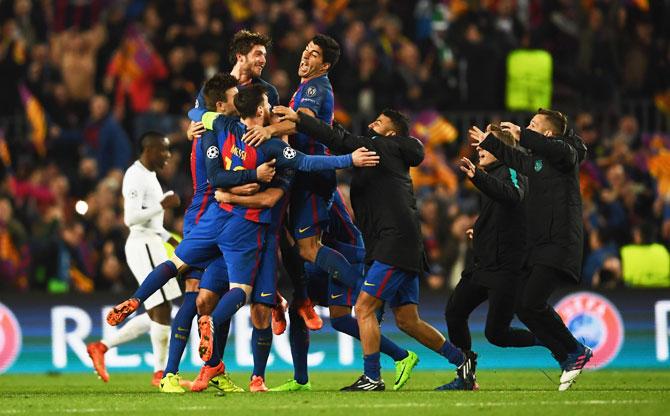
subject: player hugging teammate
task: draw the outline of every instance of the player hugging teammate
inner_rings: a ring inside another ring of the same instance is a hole
[[[566,134],[566,120],[558,113],[542,110],[525,130],[508,123],[482,131],[474,127],[470,133],[480,157],[479,168],[464,158],[462,169],[483,195],[482,211],[474,229],[475,262],[468,266],[446,309],[450,341],[419,317],[418,306],[419,277],[425,270],[425,257],[409,169],[423,162],[423,145],[409,134],[409,120],[396,110],[386,109],[369,126],[368,135],[356,136],[333,124],[334,97],[328,74],[340,57],[338,42],[325,35],[316,35],[305,48],[297,69],[301,82],[287,107],[281,107],[275,87],[261,79],[271,39],[243,29],[232,38],[230,54],[231,73],[216,75],[204,84],[189,115],[192,121],[188,134],[193,143],[191,161],[195,197],[185,216],[185,234],[174,255],[137,278],[142,283],[132,297],[116,306],[106,318],[110,326],[119,324],[179,275],[186,283],[185,299],[173,323],[168,362],[160,382],[160,392],[201,391],[211,386],[227,392],[244,391],[230,380],[222,360],[232,316],[245,304],[251,304],[253,367],[248,388],[251,392],[312,390],[307,369],[310,330],[319,330],[323,323],[314,310],[315,303],[329,308],[333,328],[361,340],[364,356],[364,372],[346,391],[385,390],[380,370],[380,352],[390,356],[395,363],[394,391],[404,387],[420,357],[380,334],[379,315],[387,303],[399,328],[456,366],[456,379],[437,390],[476,390],[476,355],[472,350],[467,318],[471,311],[488,298],[490,306],[486,337],[497,346],[546,346],[562,366],[561,390],[568,389],[591,356],[590,350],[575,340],[547,302],[549,295],[564,279],[577,278],[581,255],[581,204],[576,173],[583,154],[580,140]],[[272,390],[265,387],[265,370],[274,334],[281,334],[286,328],[285,301],[276,290],[280,253],[294,288],[290,311],[289,335],[295,377]],[[193,383],[181,379],[178,368],[194,316],[198,316],[200,355],[205,363]],[[335,169],[354,167],[351,194],[356,226],[336,188]],[[548,220],[563,225],[557,236],[540,234],[540,226]],[[509,327],[515,311],[531,331]],[[96,372],[106,374],[103,361],[97,353]],[[552,188],[556,195],[538,191],[544,187]],[[523,237],[526,224],[530,231],[528,241]]]

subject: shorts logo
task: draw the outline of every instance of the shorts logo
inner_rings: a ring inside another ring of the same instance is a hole
[[[296,151],[292,148],[289,146],[287,147],[285,147],[283,151],[283,156],[287,159],[293,159],[296,155]]]
[[[12,366],[14,362],[18,357],[20,353],[22,340],[22,335],[20,326],[14,314],[7,307],[0,303],[0,373],[2,373]]]
[[[306,95],[308,97],[313,97],[315,96],[317,91],[316,87],[312,86],[311,86],[307,88]]]
[[[541,159],[537,159],[539,160],[536,160],[534,165],[534,169],[536,172],[540,172],[543,167],[543,162]]]
[[[303,233],[309,229],[310,228],[312,227],[310,226],[303,228],[299,228],[298,231],[299,233]]]
[[[267,297],[272,295],[272,293],[269,293],[261,292],[260,296],[263,297]]]
[[[336,299],[342,296],[344,295],[342,294],[336,294],[338,295],[332,294],[331,297],[331,299]]]
[[[375,284],[369,283],[366,281],[364,281],[364,286],[375,286]]]
[[[589,292],[578,292],[565,297],[558,302],[555,308],[576,339],[584,343],[592,349],[594,354],[592,360],[587,364],[587,368],[599,368],[605,366],[616,357],[624,341],[624,328],[622,319],[616,307],[603,296]]]
[[[206,154],[209,159],[214,159],[218,157],[219,155],[219,150],[217,146],[211,146],[207,149]]]

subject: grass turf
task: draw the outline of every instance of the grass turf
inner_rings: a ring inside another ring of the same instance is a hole
[[[105,384],[89,374],[47,375],[0,375],[0,415],[27,414],[33,415],[52,414],[146,415],[235,414],[272,416],[306,414],[347,416],[355,414],[374,415],[410,414],[419,411],[421,416],[470,413],[504,415],[612,415],[617,414],[641,416],[666,414],[670,405],[670,371],[606,371],[584,372],[570,391],[562,393],[539,371],[478,371],[479,392],[436,392],[431,389],[450,380],[452,373],[441,373],[416,371],[404,389],[398,392],[392,390],[393,374],[383,374],[389,383],[387,392],[347,393],[337,391],[340,387],[352,383],[359,374],[348,372],[312,372],[313,392],[293,393],[237,394],[217,395],[213,389],[197,394],[172,395],[162,394],[149,385],[150,374],[111,374],[110,382]],[[290,373],[269,373],[267,383],[271,388],[291,377]],[[238,385],[246,387],[245,375],[239,373],[232,376]]]

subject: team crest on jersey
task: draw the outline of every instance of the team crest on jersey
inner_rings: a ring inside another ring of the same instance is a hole
[[[207,149],[206,154],[209,159],[214,159],[218,157],[219,155],[219,150],[217,146],[211,146]]]
[[[558,302],[555,308],[558,313],[574,336],[593,350],[593,357],[586,367],[599,368],[605,366],[616,357],[624,341],[624,326],[619,312],[615,306],[603,296],[590,292],[578,292],[565,297]]]
[[[20,326],[14,314],[7,307],[0,303],[0,373],[2,373],[10,367],[18,357],[20,353],[22,340],[22,335]]]
[[[195,100],[195,104],[194,106],[196,109],[199,108],[199,100],[197,99]]]
[[[293,159],[296,155],[296,151],[292,148],[290,146],[283,148],[283,156],[287,159]]]
[[[543,167],[543,162],[541,159],[537,159],[539,160],[536,160],[534,165],[534,169],[536,172],[540,172]]]
[[[311,86],[307,88],[306,92],[306,96],[309,97],[313,97],[315,96],[317,91],[316,87],[312,86]]]

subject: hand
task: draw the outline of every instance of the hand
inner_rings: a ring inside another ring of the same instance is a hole
[[[470,228],[466,230],[466,235],[469,240],[473,240],[474,236],[474,232],[473,228]]]
[[[474,147],[478,147],[481,143],[486,137],[487,133],[486,133],[482,131],[477,127],[476,126],[472,126],[469,130],[468,132],[468,136],[472,141],[471,145]]]
[[[256,126],[251,126],[243,136],[242,139],[246,144],[256,147],[271,138],[271,134],[270,130],[266,127]]]
[[[220,203],[224,203],[228,204],[231,203],[232,198],[232,194],[228,192],[221,189],[217,189],[215,192],[215,200]]]
[[[164,209],[175,208],[179,206],[181,202],[179,196],[173,193],[165,196],[161,202],[161,205]]]
[[[360,147],[352,153],[353,166],[358,167],[373,167],[379,164],[380,158],[374,151],[371,151],[364,147]]]
[[[260,189],[260,185],[257,183],[251,183],[249,184],[241,185],[233,187],[228,190],[231,193],[235,195],[248,196],[256,194]]]
[[[274,114],[279,116],[279,121],[288,120],[297,123],[299,119],[298,113],[289,107],[281,106],[276,106],[272,108]]]
[[[464,157],[462,158],[461,159],[461,166],[459,166],[460,170],[466,173],[466,174],[469,178],[473,178],[475,175],[476,171],[476,167],[468,158]]]
[[[520,126],[514,124],[510,122],[501,122],[500,125],[503,130],[508,130],[512,135],[517,142],[520,140],[520,134],[521,130]]]
[[[273,179],[275,172],[275,168],[276,158],[262,164],[257,167],[256,172],[257,180],[261,182],[268,183]]]
[[[187,135],[187,139],[190,141],[194,140],[197,137],[201,136],[206,130],[203,123],[201,122],[197,122],[191,121],[188,128],[186,133]]]

